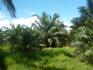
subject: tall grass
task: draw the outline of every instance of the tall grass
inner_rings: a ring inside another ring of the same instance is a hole
[[[47,48],[40,51],[26,52],[20,50],[16,50],[14,51],[10,50],[9,46],[5,47],[0,47],[1,50],[2,48],[2,54],[5,56],[1,56],[4,58],[4,63],[6,67],[6,70],[93,70],[93,67],[92,66],[85,63],[80,62],[79,60],[74,57],[73,56],[73,50],[74,52],[75,48],[67,48],[69,47],[62,48]]]

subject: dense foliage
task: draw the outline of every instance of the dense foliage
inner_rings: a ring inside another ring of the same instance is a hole
[[[85,7],[80,7],[80,12],[81,16],[73,19],[72,22],[73,24],[71,34],[74,35],[73,41],[74,41],[75,46],[79,47],[78,48],[75,52],[76,52],[76,55],[77,53],[80,57],[82,61],[88,62],[93,64],[93,0],[87,0],[87,6]]]
[[[58,47],[62,47],[67,44],[68,33],[66,29],[65,28],[65,27],[61,21],[60,22],[59,15],[57,14],[53,14],[55,15],[51,16],[45,13],[43,13],[42,16],[38,17],[37,15],[38,19],[38,21],[37,19],[35,23],[32,23],[34,24],[30,27],[28,27],[24,25],[20,25],[14,26],[13,24],[9,25],[12,27],[10,28],[2,28],[0,31],[1,38],[0,39],[0,43],[1,45],[5,45],[7,44],[12,46],[12,48],[18,48],[26,50],[33,50],[33,49],[37,50],[41,49],[45,47],[55,47],[53,48]]]
[[[34,57],[37,56],[36,52],[41,51],[42,51],[43,48],[55,48],[67,46],[70,47],[75,47],[76,49],[73,54],[74,54],[74,56],[67,51],[65,50],[64,52],[63,50],[61,51],[59,50],[57,54],[61,53],[61,52],[67,56],[71,57],[71,59],[75,57],[79,57],[79,59],[83,62],[84,62],[88,63],[93,64],[93,0],[87,0],[87,6],[83,6],[79,8],[80,16],[80,17],[73,18],[72,21],[73,25],[71,27],[71,31],[67,31],[66,28],[66,27],[60,19],[60,16],[56,13],[52,16],[44,12],[43,12],[41,16],[36,15],[35,16],[39,19],[35,20],[35,24],[34,22],[31,27],[30,27],[23,25],[19,25],[19,24],[16,26],[12,24],[11,23],[10,28],[6,27],[0,28],[0,48],[4,48],[3,47],[3,46],[7,46],[11,49],[11,53],[15,52],[16,51],[21,52],[25,52],[25,54],[28,54],[28,52],[32,52],[36,51]],[[15,15],[15,10],[14,6],[12,2],[12,0],[2,0],[1,2],[5,5],[10,13],[10,15],[14,17]],[[2,52],[2,49],[0,51],[0,68],[5,67],[4,65],[4,61],[6,54],[6,52]],[[10,50],[6,51],[9,53],[10,53]],[[21,62],[17,59],[18,61],[16,62]],[[19,55],[21,54],[19,53],[18,53]],[[53,53],[55,53],[54,51]],[[40,54],[42,54],[41,52]],[[49,56],[51,56],[50,54]],[[52,52],[51,53],[52,55]]]

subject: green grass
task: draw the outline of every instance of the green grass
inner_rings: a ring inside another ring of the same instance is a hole
[[[61,48],[50,48],[46,49],[48,48],[41,50],[43,51],[37,51],[29,52],[19,51],[21,50],[11,51],[9,47],[9,46],[4,47],[3,45],[1,48],[0,46],[1,53],[0,51],[0,55],[3,55],[0,57],[3,57],[4,66],[6,67],[6,70],[93,70],[93,66],[91,65],[89,65],[85,63],[80,62],[77,58],[73,57],[73,53],[72,52],[76,49],[74,48],[67,48],[69,47]]]

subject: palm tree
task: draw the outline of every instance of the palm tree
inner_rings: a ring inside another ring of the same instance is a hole
[[[19,25],[19,24],[16,26],[15,27],[12,23],[11,26],[11,28],[7,28],[6,30],[4,29],[6,33],[5,32],[6,36],[7,44],[10,44],[12,48],[12,49],[17,48],[19,48],[25,51],[31,50],[35,50],[39,48],[38,45],[37,40],[38,36],[37,38],[37,33],[33,30],[31,29],[33,28],[30,28],[24,25]]]
[[[55,13],[53,16],[51,16],[47,14],[44,12],[43,13],[41,17],[38,16],[39,21],[35,21],[37,22],[34,24],[33,23],[33,28],[36,29],[36,30],[39,34],[40,35],[39,38],[40,40],[39,41],[44,44],[47,46],[45,47],[56,47],[57,46],[59,41],[58,40],[59,38],[63,38],[61,39],[65,38],[61,36],[65,34],[66,34],[65,26],[63,24],[59,19],[59,15]]]
[[[15,26],[12,24],[11,23],[11,28],[7,28],[6,33],[6,37],[7,43],[11,45],[13,47],[19,47],[20,45],[21,40],[20,42],[21,39],[21,36],[20,36],[22,29],[23,28],[19,25]]]
[[[82,7],[78,8],[80,9],[80,12],[81,16],[73,19],[72,22],[73,23],[72,30],[71,32],[76,33],[74,32],[79,32],[77,31],[81,29],[81,31],[78,31],[82,34],[84,33],[81,33],[83,29],[83,32],[86,30],[90,29],[89,33],[93,28],[93,11],[92,13],[93,9],[93,0],[87,0],[87,7]],[[84,29],[85,29],[85,30],[84,31]]]
[[[80,12],[81,16],[73,19],[72,23],[73,23],[71,34],[72,34],[74,39],[75,45],[75,46],[79,47],[77,49],[77,51],[75,51],[77,54],[81,56],[84,61],[88,62],[89,60],[90,63],[93,62],[93,60],[91,60],[91,57],[93,59],[93,51],[91,51],[93,48],[92,49],[93,43],[93,0],[87,0],[87,6],[85,7],[80,7]]]
[[[5,6],[9,12],[12,17],[16,17],[15,16],[16,11],[14,6],[12,0],[1,0],[0,2],[2,2]]]

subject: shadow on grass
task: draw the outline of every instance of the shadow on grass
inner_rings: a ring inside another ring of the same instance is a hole
[[[6,55],[7,54],[0,49],[0,70],[6,70],[6,66],[4,60],[4,59]]]

